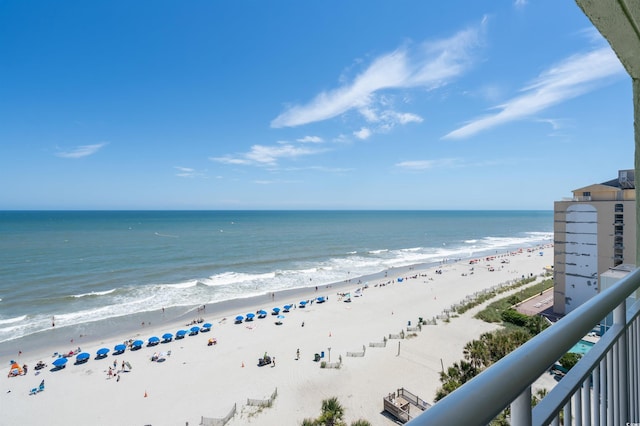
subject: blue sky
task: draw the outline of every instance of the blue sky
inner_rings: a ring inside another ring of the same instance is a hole
[[[634,143],[631,81],[613,52],[573,0],[429,1],[420,0],[314,1],[40,1],[4,0],[0,8],[0,209],[553,209],[553,201],[572,195],[570,190],[615,178],[619,169],[633,168]]]

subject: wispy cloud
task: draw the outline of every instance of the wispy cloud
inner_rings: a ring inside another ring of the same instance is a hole
[[[612,50],[607,46],[582,54],[573,55],[547,70],[530,84],[522,89],[523,95],[516,97],[497,107],[497,113],[478,118],[444,136],[445,139],[458,139],[472,136],[480,132],[506,123],[531,117],[543,110],[565,101],[582,95],[612,82],[613,79],[625,75],[625,71]]]
[[[445,159],[431,160],[417,160],[400,162],[395,164],[396,167],[401,168],[407,170],[424,170],[436,168],[447,168],[460,167],[463,165],[461,160],[456,158],[443,158]]]
[[[473,52],[482,44],[484,21],[477,27],[461,31],[449,39],[423,44],[412,49],[408,46],[401,47],[390,53],[385,54],[373,60],[366,70],[347,83],[333,90],[320,93],[307,104],[291,106],[272,121],[271,126],[275,128],[286,127],[293,127],[334,118],[351,110],[357,110],[370,121],[385,116],[374,111],[379,106],[384,107],[384,99],[377,93],[383,90],[414,88],[418,87],[431,90],[445,85],[465,72],[473,63]],[[399,121],[398,125],[412,121]]]
[[[298,142],[305,143],[321,143],[324,141],[321,137],[315,136],[305,136],[305,137],[297,139],[296,141]]]
[[[368,139],[371,135],[372,133],[370,129],[362,127],[360,130],[356,131],[353,133],[355,137],[359,139],[364,140]]]
[[[305,146],[299,146],[284,142],[280,142],[275,146],[253,145],[249,152],[219,157],[211,157],[210,159],[213,161],[226,164],[245,165],[273,166],[277,165],[278,160],[285,158],[294,158],[304,156],[317,154],[325,151],[325,149],[313,148],[305,144]]]
[[[175,167],[173,168],[177,170],[176,176],[184,178],[189,178],[204,177],[205,175],[204,173],[200,172],[195,169],[191,168],[178,166],[173,166]]]
[[[55,154],[57,156],[63,158],[69,158],[74,159],[86,157],[94,154],[109,143],[106,142],[96,144],[79,146],[66,151],[61,151]]]

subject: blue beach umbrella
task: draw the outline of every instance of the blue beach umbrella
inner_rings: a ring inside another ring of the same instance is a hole
[[[261,309],[261,310],[258,311],[259,318],[264,318],[267,314],[267,312],[266,311]]]
[[[172,340],[173,336],[174,335],[170,333],[166,333],[162,335],[162,337],[164,342],[170,342]]]
[[[98,356],[103,357],[107,355],[109,351],[109,349],[107,348],[100,348],[96,353]]]
[[[317,297],[317,303],[324,303],[325,301],[325,297],[321,296],[319,297]]]
[[[116,344],[114,348],[115,353],[123,353],[126,349],[126,345],[124,344]]]
[[[201,331],[204,332],[209,331],[211,329],[212,325],[211,323],[204,323],[202,326]]]
[[[243,321],[244,317],[241,315],[239,315],[235,317],[235,322],[237,323],[241,323]]]
[[[160,341],[160,340],[157,336],[153,336],[148,339],[148,344],[151,345],[155,345],[159,343]]]
[[[271,310],[274,312],[272,313],[276,315],[280,312],[280,308],[279,307],[275,307]]]
[[[184,337],[187,333],[187,331],[182,329],[176,332],[176,339],[179,339],[184,338]]]
[[[254,319],[255,315],[256,314],[251,313],[247,313],[246,316],[246,321],[252,321]]]
[[[284,305],[284,312],[289,312],[289,310],[290,310],[292,306],[291,304],[286,304],[288,305]]]
[[[276,320],[275,324],[280,325],[284,322],[281,321],[286,317],[283,315],[277,315],[277,322]]]
[[[134,340],[136,341],[132,342],[132,349],[139,349],[143,346],[144,342],[141,340]]]
[[[55,367],[62,368],[65,366],[68,360],[67,358],[61,357],[53,361],[52,363]]]
[[[200,330],[200,328],[198,326],[194,326],[190,328],[190,335],[197,335]]]
[[[300,307],[305,307],[307,303],[307,301],[305,300],[303,300],[299,302]]]
[[[79,363],[85,362],[90,358],[90,354],[86,352],[82,352],[76,356],[76,362]]]

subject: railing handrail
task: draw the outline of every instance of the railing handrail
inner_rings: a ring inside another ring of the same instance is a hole
[[[636,269],[616,284],[590,299],[552,326],[548,328],[459,388],[408,423],[411,426],[458,425],[487,424],[527,389],[577,342],[589,332],[631,294],[640,287],[640,269]]]

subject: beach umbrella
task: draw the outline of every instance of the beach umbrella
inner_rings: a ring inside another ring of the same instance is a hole
[[[325,301],[325,297],[321,296],[319,297],[317,297],[317,303],[324,303]]]
[[[142,347],[144,343],[142,340],[136,340],[132,342],[132,348],[138,348],[138,349]]]
[[[79,363],[87,361],[90,357],[90,354],[86,352],[80,352],[76,357],[76,362]]]
[[[272,310],[274,314],[278,314],[280,312],[280,308],[278,307],[274,307]]]
[[[237,323],[241,323],[243,321],[244,317],[241,315],[239,315],[235,317],[235,322]]]
[[[289,312],[289,310],[290,310],[292,306],[291,304],[286,304],[288,305],[284,305],[284,312]]]
[[[177,339],[182,338],[186,335],[187,331],[181,329],[176,332],[176,337]]]
[[[282,324],[282,320],[286,317],[283,315],[277,315],[277,322],[276,320],[275,324],[280,325]]]
[[[266,311],[261,309],[261,310],[258,311],[258,313],[259,317],[263,317],[267,315],[267,312]]]
[[[149,346],[150,345],[154,345],[159,343],[160,341],[160,340],[157,336],[153,336],[148,339]]]
[[[197,335],[200,330],[200,328],[198,326],[194,326],[190,328],[190,335]]]
[[[124,344],[117,344],[116,346],[115,344],[114,351],[117,353],[121,353],[125,351],[126,349],[126,345]]]
[[[57,367],[61,368],[65,366],[68,360],[64,357],[61,357],[54,360],[52,364]]]
[[[162,335],[163,340],[166,342],[168,342],[172,340],[173,336],[174,335],[170,333],[166,333]]]
[[[305,307],[307,303],[307,301],[305,300],[303,300],[299,302],[300,307]]]
[[[203,329],[211,329],[212,325],[211,323],[204,323],[202,326]]]
[[[248,321],[252,321],[254,319],[255,315],[256,314],[251,313],[247,313],[246,316],[246,320]]]
[[[106,356],[108,354],[109,350],[108,348],[101,348],[96,352],[98,356]]]

